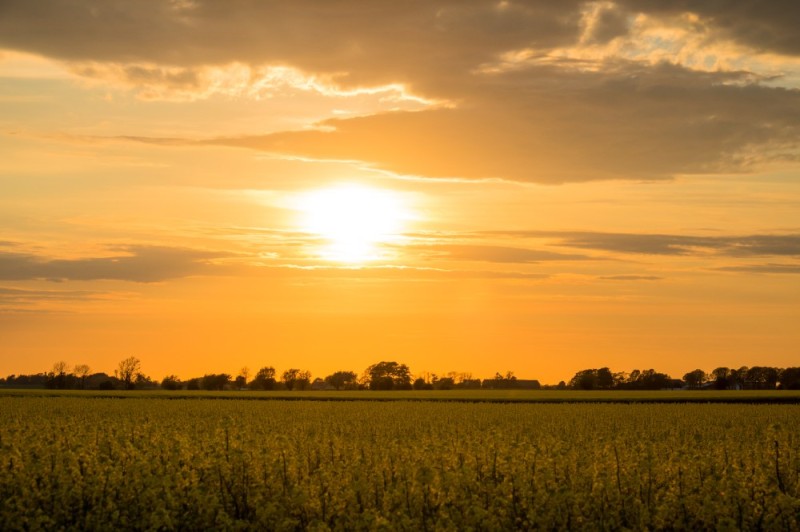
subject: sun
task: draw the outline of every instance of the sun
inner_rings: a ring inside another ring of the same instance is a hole
[[[297,207],[301,214],[301,225],[304,231],[318,235],[326,242],[318,252],[323,259],[344,263],[355,264],[383,258],[380,248],[380,244],[397,241],[411,215],[401,195],[393,191],[352,184],[348,184],[308,192],[299,197]]]

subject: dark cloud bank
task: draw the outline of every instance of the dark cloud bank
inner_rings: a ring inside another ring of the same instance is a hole
[[[340,89],[402,82],[415,94],[450,104],[416,112],[398,112],[323,122],[320,129],[211,140],[212,144],[238,146],[293,156],[361,161],[392,172],[430,177],[499,178],[544,183],[612,179],[655,180],[682,174],[749,171],[766,162],[796,159],[800,134],[800,91],[764,85],[762,77],[750,72],[697,71],[675,64],[611,59],[583,60],[549,57],[551,50],[606,41],[628,34],[632,17],[643,13],[662,25],[691,12],[696,30],[709,43],[735,43],[754,52],[800,55],[800,3],[793,1],[619,1],[594,10],[595,5],[571,0],[514,2],[435,0],[360,2],[354,0],[262,2],[201,0],[191,2],[55,0],[6,0],[0,4],[0,46],[43,54],[73,63],[76,72],[91,76],[98,66],[117,65],[131,83],[166,82],[184,90],[200,83],[197,71],[204,66],[238,62],[250,65],[288,65],[330,78]],[[526,50],[530,59],[502,69],[503,54]]]

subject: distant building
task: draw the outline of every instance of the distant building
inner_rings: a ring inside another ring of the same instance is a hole
[[[517,379],[515,382],[515,386],[512,387],[515,389],[523,389],[536,390],[541,389],[541,385],[539,381],[534,379],[533,380],[521,379]]]
[[[310,389],[314,391],[331,391],[335,390],[335,387],[320,378],[316,378],[311,384]]]
[[[481,389],[481,379],[466,379],[455,385],[456,388],[465,389]]]

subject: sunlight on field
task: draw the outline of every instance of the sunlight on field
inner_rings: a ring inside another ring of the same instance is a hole
[[[800,524],[795,505],[800,489],[796,466],[800,443],[792,427],[800,425],[800,409],[797,405],[543,404],[482,404],[423,402],[312,402],[189,400],[129,399],[122,400],[2,395],[0,413],[4,422],[0,460],[1,523],[26,523],[31,529],[73,527],[80,529],[150,528],[155,529],[375,529],[389,524],[408,529],[580,529],[579,523],[601,523],[605,528],[650,529],[744,529],[796,529]]]

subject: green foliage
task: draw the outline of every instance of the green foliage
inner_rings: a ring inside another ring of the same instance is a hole
[[[638,404],[509,404],[410,402],[344,402],[128,399],[0,396],[0,520],[5,530],[29,529],[340,530],[393,528],[413,530],[612,529],[799,529],[800,441],[793,427],[800,425],[798,405]]]

